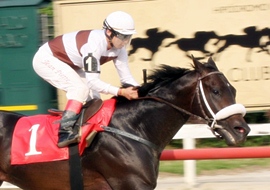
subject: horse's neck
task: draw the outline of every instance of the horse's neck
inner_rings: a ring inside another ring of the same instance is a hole
[[[159,116],[155,118],[159,120],[159,121],[156,128],[157,128],[155,133],[159,140],[159,142],[162,146],[166,146],[171,140],[178,131],[187,121],[194,111],[192,106],[193,102],[196,97],[196,93],[197,79],[196,73],[191,73],[189,74],[191,75],[187,76],[189,80],[185,79],[184,81],[190,81],[178,87],[178,93],[168,92],[168,94],[181,94],[177,96],[176,96],[170,100],[167,100],[170,102],[174,105],[180,108],[181,109],[178,109],[174,108],[169,105],[164,104],[162,109],[156,109],[152,111],[155,112],[159,112]],[[191,113],[189,114],[191,115],[187,114],[186,113]]]
[[[171,140],[180,128],[185,124],[189,117],[181,112],[178,111],[164,103],[152,102],[153,106],[149,106],[143,114],[144,115],[140,115],[140,110],[136,113],[141,116],[139,116],[139,120],[141,124],[139,127],[135,126],[137,128],[136,131],[140,130],[144,137],[160,147],[160,148],[164,148]],[[139,105],[138,108],[140,107]]]

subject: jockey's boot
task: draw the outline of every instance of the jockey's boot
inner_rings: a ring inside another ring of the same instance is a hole
[[[74,130],[74,126],[78,118],[78,114],[79,114],[82,107],[82,103],[75,100],[68,100],[68,102],[62,116],[60,123],[60,128],[58,134],[59,137],[57,146],[60,148],[68,146],[70,144],[76,143],[79,141],[79,137],[78,130]]]

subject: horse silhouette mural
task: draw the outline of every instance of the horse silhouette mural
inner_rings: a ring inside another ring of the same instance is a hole
[[[154,55],[157,51],[158,53],[159,48],[162,43],[164,39],[169,38],[175,38],[175,35],[168,31],[167,30],[163,31],[159,31],[159,29],[157,28],[151,28],[146,31],[147,38],[136,38],[132,39],[131,44],[132,49],[129,51],[129,55],[131,55],[135,53],[139,48],[144,48],[150,51],[151,53],[150,58],[143,58],[141,59],[145,61],[149,61],[153,60]]]
[[[270,43],[269,41],[264,44],[261,43],[261,38],[267,35],[270,39],[270,30],[269,28],[265,28],[261,30],[257,30],[256,26],[251,26],[244,29],[243,30],[245,34],[243,35],[237,35],[231,34],[223,36],[219,36],[219,40],[214,44],[217,45],[221,40],[225,40],[225,44],[220,47],[216,52],[215,55],[215,59],[218,60],[220,56],[220,53],[230,46],[235,45],[242,46],[240,47],[248,48],[248,50],[246,54],[246,61],[250,62],[251,60],[251,56],[252,50],[253,48],[257,48],[261,49],[257,52],[263,52],[265,51],[269,53],[267,49],[267,45]]]
[[[190,57],[189,52],[190,51],[198,51],[203,53],[205,55],[202,57],[196,57],[196,59],[202,59],[208,56],[211,56],[213,53],[205,49],[206,44],[212,39],[218,39],[218,37],[214,31],[199,31],[195,33],[194,38],[181,38],[175,41],[170,43],[171,44],[166,45],[166,47],[170,47],[172,45],[176,44],[179,49],[185,52],[187,57]]]
[[[186,56],[190,58],[191,51],[196,51],[203,55],[197,56],[193,53],[194,57],[199,60],[211,56],[217,60],[220,58],[222,52],[223,52],[228,48],[233,45],[237,45],[244,48],[248,48],[245,58],[250,63],[252,51],[255,47],[260,49],[255,53],[265,52],[270,55],[270,49],[269,51],[270,41],[270,28],[265,27],[259,31],[256,26],[249,26],[243,29],[244,34],[240,35],[233,34],[229,34],[222,36],[217,35],[217,31],[198,31],[194,33],[194,37],[190,38],[180,38],[166,45],[165,47],[170,47],[175,44],[178,48],[178,49],[184,52]],[[152,53],[149,58],[142,58],[142,60],[147,61],[152,61],[155,55],[158,51],[163,41],[168,38],[175,38],[175,35],[167,30],[161,31],[157,28],[151,28],[146,31],[147,38],[134,38],[131,42],[131,50],[129,51],[129,55],[136,53],[138,49],[143,48],[148,50]],[[207,45],[212,46],[211,50],[207,49]],[[212,44],[210,40],[215,40]],[[262,41],[263,37],[266,41]]]

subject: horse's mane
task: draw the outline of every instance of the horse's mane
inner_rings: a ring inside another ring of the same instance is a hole
[[[177,79],[181,78],[182,77],[193,70],[196,70],[196,66],[193,64],[191,64],[192,69],[177,67],[170,66],[168,65],[163,64],[158,67],[158,68],[153,70],[149,76],[147,78],[147,82],[142,84],[138,89],[139,97],[143,97],[147,95],[150,91],[161,86],[164,86],[171,83]],[[203,63],[204,67],[212,70],[216,70],[217,68],[212,65],[208,63]],[[119,100],[117,101],[121,101],[128,100],[122,97],[115,97]],[[127,87],[132,85],[125,84],[123,87]]]
[[[151,76],[150,74],[147,78],[147,83],[143,84],[142,85],[138,90],[139,94],[140,97],[145,96],[146,96],[148,92],[157,87],[163,86],[170,83],[175,80],[182,77],[183,76],[189,72],[190,72],[190,70],[186,68],[174,67],[167,65],[165,65],[163,64],[156,69],[152,71]]]

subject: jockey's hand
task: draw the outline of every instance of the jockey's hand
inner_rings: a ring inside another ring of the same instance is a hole
[[[136,88],[132,87],[127,87],[129,88],[120,88],[118,92],[119,97],[120,96],[123,96],[129,100],[138,98],[138,92]]]

